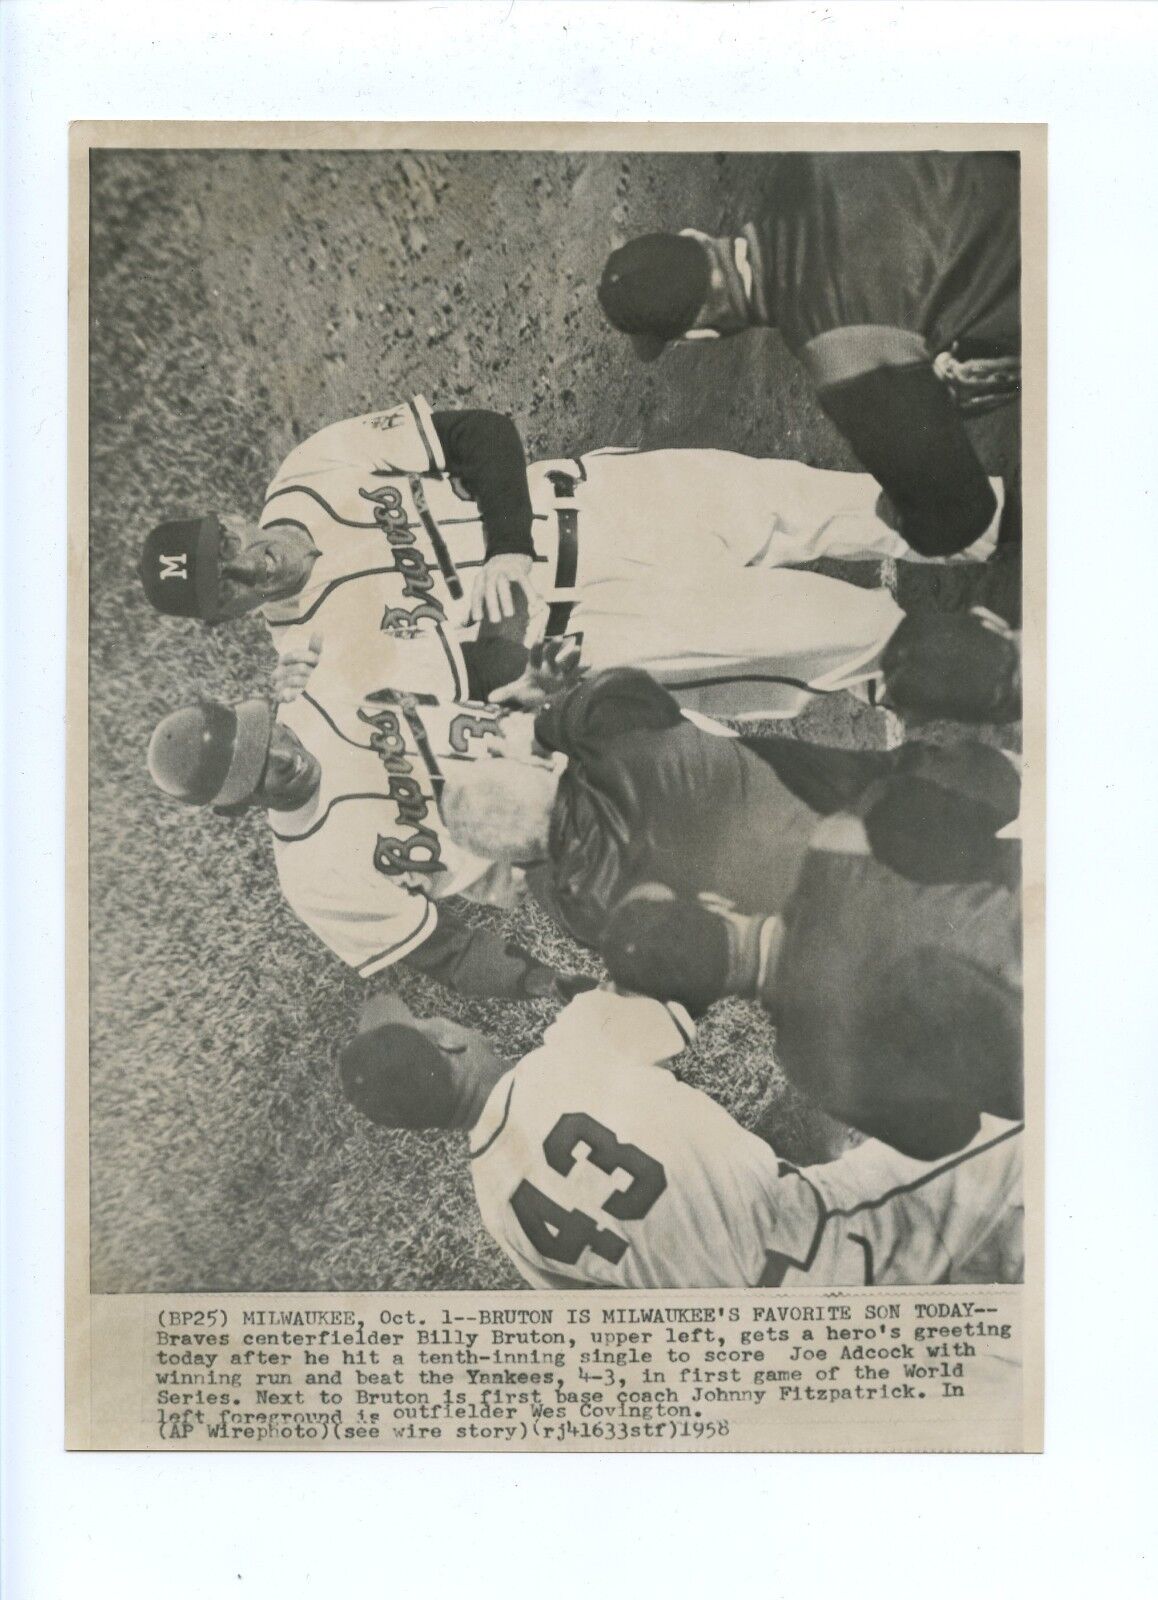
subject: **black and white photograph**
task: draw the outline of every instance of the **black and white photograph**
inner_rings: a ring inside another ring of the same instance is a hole
[[[1025,1276],[1022,775],[1023,525],[1041,514],[1021,453],[1023,246],[1023,141],[911,136],[896,150],[843,137],[762,150],[441,148],[431,128],[422,148],[245,148],[245,140],[119,142],[86,151],[88,267],[89,1286],[93,1295],[550,1290],[761,1290],[1020,1284]]]
[[[196,7],[10,0],[0,7],[5,469],[0,484],[5,750],[0,1588],[23,1600],[86,1592],[272,1600],[374,1586],[502,1600],[590,1589],[857,1596],[1146,1592],[1153,1282],[1144,1267],[1154,1168],[1152,621],[1155,493],[1153,6],[989,0],[707,0],[204,0]]]

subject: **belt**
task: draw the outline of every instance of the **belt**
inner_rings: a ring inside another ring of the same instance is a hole
[[[564,507],[555,507],[558,532],[558,545],[554,585],[556,589],[575,589],[577,575],[578,537],[578,512],[574,506]],[[554,601],[549,604],[545,637],[558,637],[566,633],[576,600]],[[560,471],[548,473],[556,499],[573,499],[579,479]]]

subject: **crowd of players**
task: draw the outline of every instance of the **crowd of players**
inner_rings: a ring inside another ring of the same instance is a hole
[[[203,701],[167,715],[151,737],[149,770],[165,794],[226,813],[265,809],[284,898],[324,944],[368,981],[400,962],[467,995],[555,999],[563,1006],[538,1048],[513,1066],[476,1030],[413,1016],[391,988],[372,993],[340,1061],[339,1084],[356,1110],[386,1127],[462,1129],[484,1223],[530,1285],[644,1288],[1019,1280],[1021,1257],[1022,1036],[1019,779],[1014,758],[979,741],[837,750],[765,730],[824,692],[967,722],[1009,722],[1020,715],[1019,636],[989,612],[904,615],[889,592],[803,570],[817,558],[982,561],[1018,535],[1019,495],[980,467],[963,418],[1017,394],[1019,364],[1018,166],[1010,156],[923,154],[780,157],[765,214],[725,239],[688,230],[633,239],[609,257],[597,293],[607,320],[651,360],[667,345],[778,327],[865,468],[852,474],[713,450],[605,451],[528,465],[514,422],[490,410],[433,411],[422,397],[326,428],[297,447],[276,473],[257,521],[222,513],[160,524],[145,540],[139,575],[157,610],[217,623],[260,611],[278,654],[271,689],[233,706]],[[796,1170],[677,1072],[698,1020],[723,995],[747,996],[773,1019],[778,1065],[824,1110],[867,1137],[832,1162]],[[512,909],[529,894],[604,962],[603,982],[552,968],[495,931],[455,915],[456,898]]]

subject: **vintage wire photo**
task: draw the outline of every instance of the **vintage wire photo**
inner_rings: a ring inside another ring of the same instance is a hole
[[[1022,127],[572,128],[93,124],[74,129],[70,1444],[160,1449],[1034,1449],[1040,1438],[1040,1208],[1044,559],[1044,133]]]

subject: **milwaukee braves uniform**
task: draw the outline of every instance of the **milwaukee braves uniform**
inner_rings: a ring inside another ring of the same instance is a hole
[[[438,921],[438,901],[453,893],[491,900],[491,891],[482,893],[492,865],[458,848],[443,832],[436,802],[443,769],[448,762],[473,758],[487,743],[503,737],[502,723],[513,715],[498,708],[436,703],[431,696],[398,695],[389,690],[336,717],[319,698],[313,681],[309,689],[277,713],[321,764],[320,788],[307,804],[294,812],[268,811],[279,880],[286,900],[300,919],[337,955],[366,978],[405,957],[432,934]]]
[[[527,1282],[538,1288],[593,1286],[634,1289],[968,1282],[974,1263],[984,1263],[985,1278],[1013,1282],[1021,1276],[1020,1128],[989,1119],[975,1143],[951,1161],[925,1165],[872,1141],[826,1165],[795,1171],[705,1094],[680,1082],[664,1063],[681,1051],[692,1033],[690,1018],[679,1006],[597,990],[574,999],[544,1036],[543,1045],[502,1076],[469,1139],[473,1178],[484,1223]]]
[[[502,548],[534,550],[533,582],[544,602],[527,637],[582,632],[585,661],[592,667],[643,665],[694,708],[733,714],[791,714],[806,700],[809,685],[829,690],[867,678],[902,615],[889,594],[784,567],[820,556],[877,556],[896,552],[897,535],[873,513],[879,487],[867,475],[822,472],[793,462],[759,460],[719,451],[606,452],[519,468],[530,497],[528,541],[510,537]],[[289,456],[268,490],[261,526],[291,523],[307,530],[321,554],[302,593],[262,608],[280,653],[315,631],[349,641],[350,692],[360,691],[362,671],[457,699],[481,696],[463,654],[469,591],[477,570],[492,553],[479,507],[452,475],[428,405],[420,397],[389,411],[338,423],[309,438]],[[401,670],[404,653],[422,658]]]

